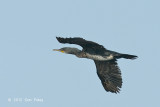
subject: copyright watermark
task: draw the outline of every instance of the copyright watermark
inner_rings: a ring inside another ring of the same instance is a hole
[[[20,98],[9,98],[6,100],[10,103],[13,102],[18,103],[19,101],[19,103],[23,102],[28,103],[34,102],[43,103],[44,101],[44,99],[42,98],[36,98],[38,97],[30,98],[26,98],[28,97],[23,98],[19,97]]]

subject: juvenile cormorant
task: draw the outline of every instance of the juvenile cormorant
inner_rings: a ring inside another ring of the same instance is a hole
[[[134,59],[138,57],[134,55],[124,54],[112,51],[106,49],[101,45],[100,45],[97,43],[90,41],[88,41],[82,38],[77,37],[73,38],[66,38],[56,37],[56,38],[60,43],[64,43],[75,44],[79,45],[84,49],[80,50],[76,48],[65,47],[60,49],[52,49],[55,51],[59,51],[63,53],[71,54],[75,55],[80,58],[86,58],[94,60],[97,70],[98,77],[99,77],[105,90],[113,93],[117,93],[119,92],[122,85],[122,81],[121,72],[117,64],[117,59],[121,58],[130,59]]]

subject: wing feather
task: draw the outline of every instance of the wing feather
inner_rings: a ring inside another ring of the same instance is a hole
[[[122,85],[122,81],[121,72],[117,64],[116,60],[106,61],[98,61],[94,60],[94,61],[96,65],[98,77],[99,77],[105,90],[108,91],[115,93],[118,93],[119,92]]]
[[[75,44],[80,45],[83,49],[85,51],[90,51],[91,52],[92,50],[92,53],[97,52],[104,52],[107,50],[101,45],[100,45],[97,43],[90,41],[88,41],[82,38],[77,37],[71,38],[66,38],[56,37],[56,38],[60,43],[64,43]]]

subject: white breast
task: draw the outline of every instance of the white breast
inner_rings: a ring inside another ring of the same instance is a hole
[[[105,61],[113,59],[113,55],[107,56],[94,55],[93,55],[86,53],[86,57],[90,59],[96,60]]]

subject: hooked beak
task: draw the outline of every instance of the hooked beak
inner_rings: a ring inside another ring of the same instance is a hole
[[[58,51],[64,53],[66,53],[64,51],[57,49],[53,49],[53,51]]]
[[[61,51],[58,49],[53,49],[53,51]]]

